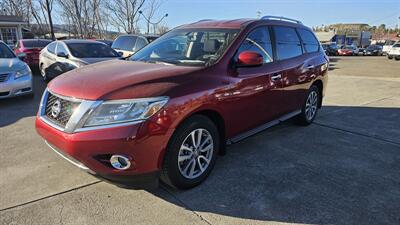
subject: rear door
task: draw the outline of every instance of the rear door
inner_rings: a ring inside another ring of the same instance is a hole
[[[225,107],[230,118],[228,120],[235,124],[233,133],[237,134],[259,126],[276,118],[281,113],[278,105],[281,99],[279,88],[281,86],[280,79],[275,79],[272,77],[279,75],[281,69],[278,62],[274,61],[273,56],[272,43],[267,25],[256,28],[248,34],[245,40],[238,49],[234,60],[237,62],[238,55],[244,51],[253,51],[262,55],[264,59],[263,65],[256,67],[241,67],[237,68],[237,81],[235,85],[226,95],[235,100]]]
[[[282,91],[282,101],[280,102],[282,110],[284,114],[293,112],[300,109],[302,105],[309,87],[310,78],[314,77],[313,72],[315,68],[309,58],[305,53],[305,51],[302,46],[302,43],[295,28],[286,26],[273,26],[276,48],[276,55],[281,67],[283,68],[282,75],[281,85]]]

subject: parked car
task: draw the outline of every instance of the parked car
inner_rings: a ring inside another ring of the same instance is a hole
[[[391,47],[395,44],[395,41],[391,40],[387,40],[383,46],[382,50],[383,54],[384,55],[388,55],[386,54],[390,51]]]
[[[106,44],[100,42],[89,40],[64,40],[62,41],[55,41],[42,50],[39,59],[39,69],[44,81],[48,81],[53,78],[61,74],[71,70],[77,68],[93,63],[120,58],[119,54]]]
[[[338,48],[336,44],[334,43],[330,43],[332,44],[322,44],[322,46],[325,51],[326,55],[330,56],[334,56],[338,55]]]
[[[41,39],[22,39],[17,42],[14,51],[16,55],[23,53],[25,54],[24,61],[32,68],[36,68],[39,64],[39,57],[40,51],[50,43],[51,43],[51,40]]]
[[[364,55],[370,56],[371,55],[375,56],[379,56],[383,54],[382,51],[382,46],[378,45],[371,45],[367,47],[364,51]]]
[[[121,53],[122,57],[127,58],[131,56],[137,51],[144,47],[145,46],[149,43],[147,39],[145,37],[137,35],[121,35],[115,39],[111,47],[116,51]]]
[[[262,19],[214,20],[201,21],[176,28],[157,39],[133,55],[129,60],[107,61],[71,71],[53,80],[45,90],[36,121],[36,129],[50,147],[76,166],[107,180],[135,187],[150,187],[158,183],[159,179],[174,187],[184,189],[198,185],[207,178],[213,168],[219,153],[223,154],[226,144],[232,144],[292,117],[301,125],[308,125],[313,122],[321,105],[327,82],[328,60],[312,30],[298,21],[279,17],[263,17]]]
[[[149,44],[150,43],[160,37],[161,36],[157,35],[153,34],[154,35],[149,34],[148,35],[144,35],[144,36],[147,40]]]
[[[355,52],[356,48],[353,46],[343,46],[342,48],[338,49],[338,55],[343,56],[352,56],[356,54]]]
[[[390,49],[388,53],[388,58],[391,59],[400,60],[400,42],[397,42],[397,43],[393,45]]]
[[[361,47],[357,48],[357,52],[356,50],[358,56],[364,56],[365,54],[365,52],[366,48]]]
[[[0,99],[18,96],[27,95],[33,96],[32,79],[32,74],[30,69],[28,65],[15,55],[11,48],[2,41],[0,41]],[[25,55],[20,53],[20,57],[23,59]]]
[[[113,41],[112,40],[102,39],[97,39],[96,41],[104,43],[111,47],[113,43]]]

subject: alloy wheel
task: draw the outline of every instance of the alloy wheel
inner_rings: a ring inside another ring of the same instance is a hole
[[[178,156],[178,167],[180,172],[183,177],[190,179],[194,179],[198,177],[204,173],[210,164],[213,156],[214,146],[213,138],[208,130],[201,128],[192,131],[184,140],[180,148]]]
[[[305,110],[306,117],[308,121],[311,121],[314,117],[316,115],[318,100],[318,93],[315,91],[311,91],[308,96],[306,103]]]

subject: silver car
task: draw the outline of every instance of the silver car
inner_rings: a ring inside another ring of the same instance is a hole
[[[108,45],[97,41],[87,40],[64,40],[62,41],[55,41],[46,46],[41,52],[39,58],[39,68],[44,81],[48,81],[68,71],[90,64],[102,61],[115,59],[119,59],[121,56]]]
[[[26,56],[22,53],[17,57],[14,53],[4,42],[0,41],[0,99],[5,98],[18,96],[25,95],[33,95],[32,80],[32,74],[30,69],[28,65],[20,59]]]

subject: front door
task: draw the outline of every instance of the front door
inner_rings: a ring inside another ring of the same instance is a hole
[[[231,127],[232,135],[236,135],[245,131],[255,128],[276,118],[282,113],[279,106],[281,99],[281,93],[280,89],[281,83],[281,68],[279,63],[273,60],[272,45],[269,33],[268,27],[262,26],[254,29],[247,37],[238,50],[234,60],[235,61],[240,53],[244,51],[253,51],[262,55],[264,59],[263,65],[256,67],[239,67],[236,69],[237,73],[237,78],[235,78],[235,84],[225,92],[226,98],[235,99],[228,104],[224,105],[224,109],[228,111],[228,122],[235,125],[235,127]]]

